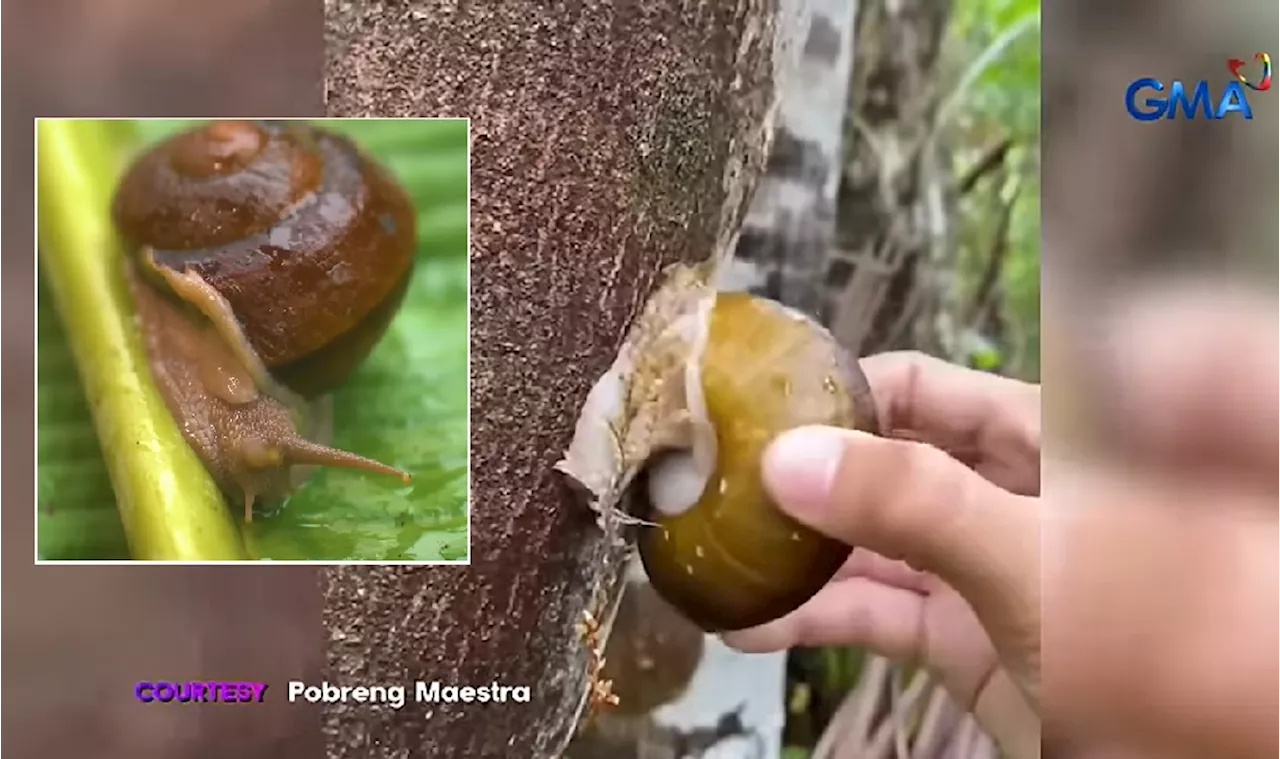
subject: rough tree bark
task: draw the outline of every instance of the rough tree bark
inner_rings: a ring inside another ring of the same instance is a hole
[[[567,759],[775,759],[780,756],[786,718],[786,652],[751,655],[731,651],[715,636],[705,636],[657,597],[638,567],[627,586],[606,652],[605,673],[624,702],[617,710],[601,716],[568,747]],[[822,273],[834,235],[834,204],[842,160],[842,137],[853,54],[853,24],[857,3],[846,0],[780,0],[772,66],[779,103],[765,172],[758,183],[731,260],[721,273],[721,289],[743,289],[775,299],[825,320]]]
[[[402,710],[375,710],[359,704],[329,706],[323,721],[331,757],[541,757],[559,753],[572,733],[587,693],[591,655],[576,627],[586,611],[607,621],[617,601],[626,552],[603,541],[591,515],[551,468],[568,444],[578,408],[592,382],[604,371],[664,265],[703,258],[731,243],[768,140],[767,116],[772,104],[771,48],[775,10],[770,0],[698,5],[668,0],[632,4],[515,2],[487,4],[331,0],[327,5],[328,109],[332,115],[451,115],[472,117],[472,546],[470,567],[340,567],[324,573],[325,623],[329,636],[327,680],[341,684],[435,680],[465,684],[531,685],[534,703],[408,705]]]

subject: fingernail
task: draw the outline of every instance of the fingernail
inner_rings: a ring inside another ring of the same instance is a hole
[[[837,429],[824,427],[805,427],[785,432],[774,440],[766,450],[762,462],[762,476],[766,487],[784,510],[796,517],[819,513],[827,507],[831,490],[844,451],[846,432]]]

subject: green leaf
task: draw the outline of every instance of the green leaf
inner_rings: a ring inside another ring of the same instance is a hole
[[[249,556],[273,560],[465,561],[468,556],[468,131],[466,121],[354,120],[315,123],[348,134],[400,179],[418,209],[418,263],[405,303],[380,344],[347,384],[334,395],[334,445],[408,470],[415,476],[412,485],[353,471],[322,469],[273,513],[261,513],[250,526],[239,523],[235,510],[222,505],[223,516],[242,531]],[[77,321],[75,308],[58,311],[42,266],[38,312],[38,551],[42,559],[81,560],[125,558],[133,541],[122,525],[120,502],[108,465],[120,457],[104,459],[90,410],[68,340],[68,327]],[[148,120],[132,123],[133,142],[117,149],[122,157],[192,122]],[[79,214],[100,226],[106,222],[105,205],[97,204]],[[117,122],[79,122],[98,126],[97,132],[123,134]],[[48,247],[42,230],[41,253]]]

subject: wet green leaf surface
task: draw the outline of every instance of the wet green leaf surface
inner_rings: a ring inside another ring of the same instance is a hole
[[[411,471],[415,481],[406,487],[395,480],[352,471],[321,470],[277,510],[259,514],[245,529],[245,541],[253,557],[274,560],[342,560],[467,561],[468,392],[467,239],[468,203],[467,127],[464,121],[339,121],[316,122],[346,133],[395,173],[413,198],[418,211],[418,265],[402,309],[369,359],[334,397],[334,445]],[[38,550],[42,559],[83,560],[128,558],[128,549],[104,459],[64,331],[43,275],[39,284],[38,382]],[[191,122],[145,121],[137,123],[139,147]]]

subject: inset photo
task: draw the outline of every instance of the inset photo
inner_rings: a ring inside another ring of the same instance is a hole
[[[178,562],[469,563],[469,123],[464,119],[213,120],[209,121],[40,119],[36,121],[37,180],[36,563],[144,561]]]

